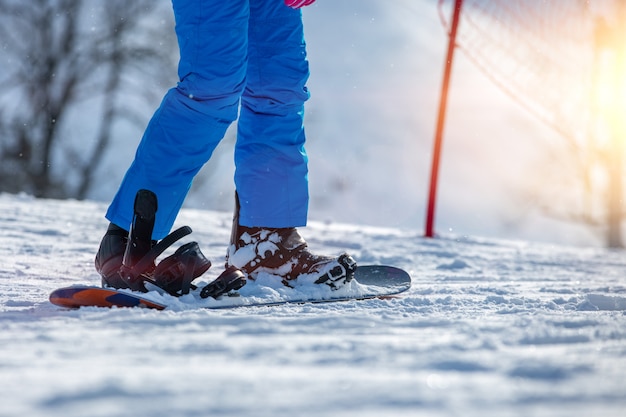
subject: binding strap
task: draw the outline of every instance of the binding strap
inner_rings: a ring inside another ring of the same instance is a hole
[[[188,226],[183,226],[169,234],[155,245],[130,269],[134,276],[138,276],[142,274],[153,265],[157,257],[163,253],[166,249],[182,238],[192,233],[192,229]]]

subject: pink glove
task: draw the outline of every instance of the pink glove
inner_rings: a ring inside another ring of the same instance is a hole
[[[295,9],[298,9],[304,6],[307,6],[313,3],[316,0],[284,0],[284,3],[288,6]]]

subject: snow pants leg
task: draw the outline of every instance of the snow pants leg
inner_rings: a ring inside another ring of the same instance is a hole
[[[285,227],[304,225],[306,221],[308,202],[307,158],[304,150],[303,105],[308,96],[305,85],[308,73],[300,12],[292,10],[277,0],[173,0],[180,54],[178,85],[167,93],[151,120],[137,149],[135,158],[107,212],[106,218],[121,227],[127,228],[132,222],[134,196],[142,187],[156,193],[159,203],[153,237],[158,240],[169,233],[196,174],[209,159],[231,123],[237,118],[238,109],[241,104],[235,159],[236,166],[235,183],[241,203],[241,223],[250,226]]]
[[[303,125],[304,103],[310,96],[305,85],[309,75],[309,70],[304,40],[301,13],[285,6],[281,0],[250,0],[249,37],[247,83],[242,97],[235,154],[236,171],[235,181],[241,207],[239,218],[240,224],[245,226],[286,227],[305,226],[307,217],[308,203],[308,181],[307,156],[304,148],[305,136]]]

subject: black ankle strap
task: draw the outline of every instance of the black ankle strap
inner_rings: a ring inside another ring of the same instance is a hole
[[[183,226],[168,235],[151,248],[149,252],[131,268],[132,270],[140,274],[152,266],[157,257],[163,253],[166,249],[182,238],[192,233],[192,229],[188,226]]]

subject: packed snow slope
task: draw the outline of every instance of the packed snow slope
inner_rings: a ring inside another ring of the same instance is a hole
[[[179,309],[171,311],[89,308],[65,310],[49,304],[48,293],[58,287],[81,283],[99,284],[91,262],[106,224],[102,203],[47,200],[0,194],[0,416],[107,416],[466,416],[624,416],[626,402],[626,252],[578,248],[447,235],[431,240],[420,238],[420,231],[373,228],[352,225],[313,223],[302,231],[314,251],[332,253],[348,250],[363,264],[392,264],[409,270],[415,284],[401,299],[358,301],[318,305],[309,304],[227,310]],[[230,227],[230,213],[184,210],[177,225],[189,224],[195,231],[192,235],[215,264],[202,280],[207,281],[219,274]]]

